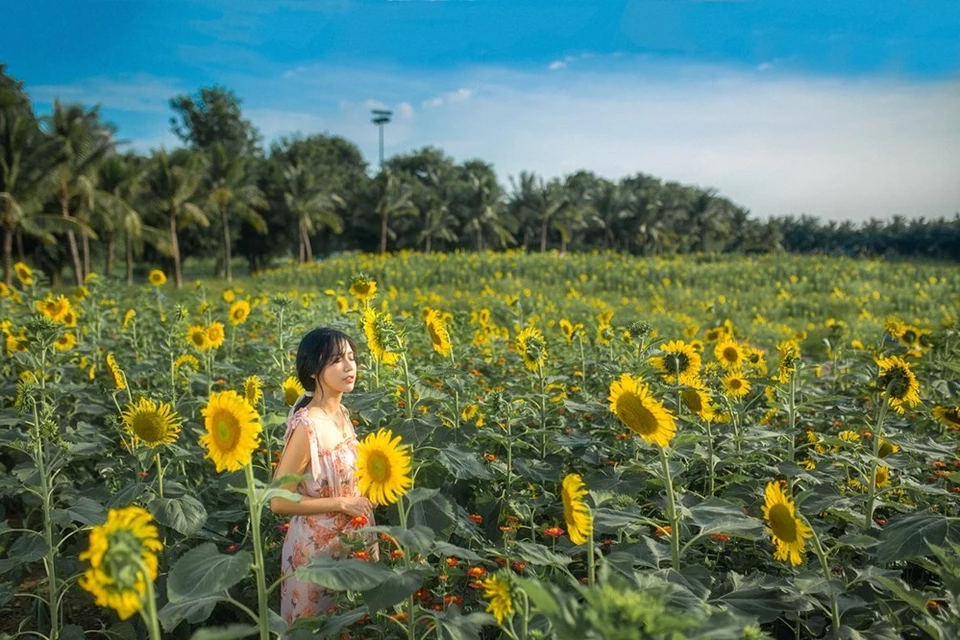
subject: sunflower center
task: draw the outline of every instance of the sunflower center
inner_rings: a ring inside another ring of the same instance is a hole
[[[730,389],[736,391],[741,389],[743,385],[743,381],[739,378],[733,378],[728,381],[728,385]]]
[[[438,346],[443,344],[442,338],[438,331],[436,326],[432,323],[428,325],[428,328],[431,338],[433,344]]]
[[[387,455],[381,452],[372,452],[368,458],[367,463],[367,468],[370,476],[374,482],[381,483],[385,483],[390,480],[392,467],[390,460]]]
[[[687,407],[696,413],[703,411],[703,404],[700,395],[693,390],[689,389],[685,389],[682,393],[682,398]]]
[[[132,424],[132,430],[140,439],[147,443],[156,443],[161,441],[167,436],[167,430],[165,422],[156,413],[150,412],[142,412],[133,417]]]
[[[198,347],[203,346],[205,340],[205,336],[201,333],[197,332],[192,335],[192,341],[194,345]]]
[[[797,541],[797,524],[795,519],[786,505],[782,504],[776,504],[770,508],[768,517],[771,529],[776,537],[786,543],[791,543]]]
[[[686,354],[681,352],[682,353],[671,353],[666,355],[664,361],[669,372],[681,374],[685,373],[690,363],[689,358]]]
[[[889,371],[879,379],[881,387],[888,389],[888,395],[893,398],[898,399],[902,399],[908,394],[910,387],[910,380],[906,372],[902,369],[898,367]]]
[[[731,346],[728,346],[723,350],[722,354],[725,361],[732,363],[738,362],[740,354],[737,348]]]
[[[238,443],[241,431],[239,422],[237,418],[232,412],[224,410],[218,410],[212,417],[213,427],[212,434],[216,441],[219,449],[229,451],[233,450]]]
[[[633,394],[626,393],[621,396],[617,402],[617,414],[629,428],[642,435],[648,436],[656,433],[659,425],[656,417],[644,404],[641,398]]]

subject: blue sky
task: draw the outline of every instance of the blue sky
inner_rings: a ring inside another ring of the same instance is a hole
[[[713,1],[681,0],[607,1],[534,0],[258,1],[208,2],[125,0],[0,0],[4,24],[0,55],[10,73],[24,80],[40,112],[56,98],[102,105],[104,117],[117,125],[119,136],[139,151],[178,144],[169,131],[169,97],[217,83],[237,91],[247,114],[269,140],[294,131],[334,133],[355,141],[373,165],[377,151],[376,129],[369,121],[369,108],[388,107],[396,113],[386,130],[387,155],[436,144],[459,160],[478,157],[494,162],[503,183],[524,168],[552,177],[586,167],[614,179],[638,171],[718,189],[760,216],[797,213],[856,220],[894,215],[952,216],[960,205],[960,1]]]

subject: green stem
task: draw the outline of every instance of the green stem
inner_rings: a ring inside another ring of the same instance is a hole
[[[826,554],[824,550],[814,527],[810,526],[815,553],[819,558],[825,581],[829,584],[831,580],[830,568],[828,563]],[[838,599],[835,591],[831,586],[830,591],[831,608],[832,628],[832,634],[834,638],[840,638],[840,617]]]
[[[409,640],[415,640],[415,603],[413,593],[408,598],[407,635]],[[397,505],[400,522],[400,527],[405,530],[407,529],[408,512],[404,505],[403,495],[398,498]],[[400,545],[404,552],[404,563],[408,568],[411,562],[410,555],[404,547]]]
[[[873,516],[877,494],[876,489],[876,477],[879,464],[879,453],[881,445],[882,431],[888,410],[889,401],[888,396],[888,390],[884,390],[880,397],[881,403],[878,416],[876,428],[873,435],[873,444],[872,459],[870,465],[868,493],[865,517],[863,528],[867,530],[871,529],[873,525]]]
[[[161,640],[160,626],[157,613],[155,589],[153,581],[145,564],[142,559],[137,558],[140,570],[146,586],[146,592],[144,602],[144,607],[140,612],[148,631],[150,640]]]
[[[671,529],[670,535],[671,549],[672,567],[675,571],[679,571],[680,567],[680,542],[679,519],[676,507],[672,478],[669,467],[666,449],[663,447],[658,447],[664,481],[666,486],[667,502],[667,514]]]
[[[248,504],[251,521],[251,531],[254,550],[254,570],[257,587],[258,611],[258,620],[261,640],[269,640],[269,615],[267,593],[265,578],[265,571],[264,558],[260,528],[260,521],[262,506],[256,493],[252,463],[248,463],[245,467],[245,471],[247,486]]]
[[[157,472],[158,486],[159,497],[162,498],[164,497],[163,490],[163,468],[161,462],[159,451],[157,451],[154,458]]]
[[[708,462],[708,497],[713,497],[715,490],[715,473],[714,450],[714,444],[712,436],[711,420],[707,418],[704,418],[706,429],[709,461]]]
[[[595,543],[592,531],[588,543],[588,582],[589,586],[593,586],[595,583]]]
[[[541,454],[542,458],[546,458],[547,450],[546,411],[545,386],[545,378],[542,365],[538,364],[539,394],[540,432],[541,430]]]
[[[44,526],[44,536],[48,551],[43,561],[47,572],[51,631],[49,636],[50,640],[57,640],[60,634],[59,589],[56,570],[57,546],[54,542],[52,512],[52,489],[46,467],[42,432],[36,400],[32,402],[34,425],[36,429],[34,447],[34,453],[40,479]],[[41,381],[46,371],[41,368]]]

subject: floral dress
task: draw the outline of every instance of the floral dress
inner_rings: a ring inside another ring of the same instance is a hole
[[[354,497],[361,496],[354,474],[357,441],[352,425],[346,438],[330,449],[324,449],[317,438],[313,422],[303,407],[288,418],[285,438],[286,443],[296,429],[306,429],[310,448],[309,472],[312,478],[302,481],[295,490],[302,496],[315,498]],[[340,558],[346,548],[341,541],[341,533],[350,525],[352,518],[343,512],[332,512],[308,516],[296,515],[291,518],[283,546],[281,560],[281,574],[285,577],[308,563],[313,556]],[[333,594],[319,586],[290,577],[283,582],[281,588],[281,615],[288,624],[301,617],[311,617],[323,614],[336,603]],[[372,514],[368,514],[368,523],[374,525]],[[375,547],[370,555],[377,554]]]

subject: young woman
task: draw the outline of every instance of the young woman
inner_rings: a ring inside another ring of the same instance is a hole
[[[357,440],[348,413],[341,403],[342,395],[354,389],[357,373],[353,341],[344,334],[333,329],[321,328],[310,331],[300,342],[296,362],[297,375],[305,390],[288,414],[284,450],[275,471],[275,477],[291,474],[311,476],[297,485],[291,484],[284,487],[301,495],[299,503],[278,497],[272,499],[270,506],[274,513],[292,516],[283,547],[281,573],[285,577],[308,563],[312,556],[342,557],[343,548],[340,537],[357,516],[363,516],[373,525],[373,508],[371,502],[360,494],[354,474]],[[281,614],[288,624],[299,618],[323,614],[335,601],[332,594],[318,586],[291,578],[284,580],[281,589]]]

